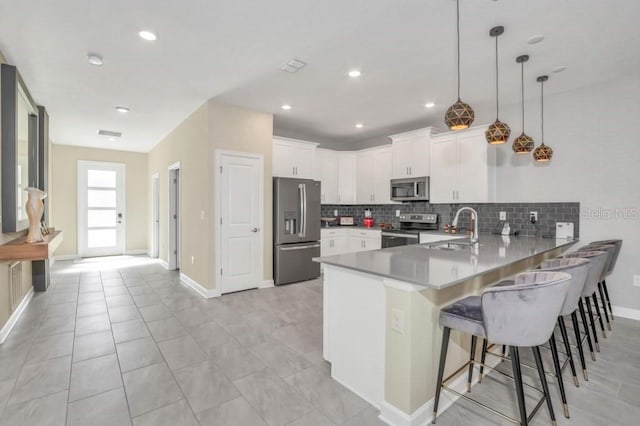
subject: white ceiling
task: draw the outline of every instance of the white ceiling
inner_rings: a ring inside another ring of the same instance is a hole
[[[392,133],[433,124],[443,127],[442,114],[455,99],[455,0],[279,0],[265,1],[169,0],[51,1],[2,1],[0,8],[0,48],[9,62],[17,66],[36,101],[50,109],[52,139],[58,143],[146,152],[208,98],[274,114],[277,134],[345,146]],[[563,64],[568,70],[553,75],[546,87],[548,93],[566,91],[640,70],[640,32],[636,17],[640,16],[640,0],[461,0],[462,49],[462,100],[489,109],[494,96],[494,43],[488,32],[493,25],[505,25],[505,33],[501,38],[501,99],[504,104],[519,102],[519,68],[514,57],[527,52],[531,57],[526,70],[528,94],[537,95],[535,77]],[[278,69],[291,56],[305,60],[310,64],[297,74],[287,74]],[[124,132],[120,140],[112,142],[96,134],[97,128]],[[136,35],[144,27],[158,32],[159,39],[151,44]],[[105,57],[103,67],[89,66],[85,55],[93,51]],[[345,75],[352,67],[362,69],[362,77],[354,81]],[[544,42],[528,46],[527,37],[543,33]],[[117,113],[114,109],[118,104],[132,108],[128,116]],[[436,101],[436,107],[427,111],[423,106],[426,101]],[[287,113],[279,108],[285,102],[294,107]],[[365,123],[363,130],[354,128],[356,121]]]

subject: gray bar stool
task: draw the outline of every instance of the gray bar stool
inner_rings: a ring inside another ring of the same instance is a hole
[[[611,244],[616,246],[615,254],[606,275],[610,275],[613,271],[617,262],[618,257],[624,240],[618,239],[610,239],[608,240],[594,241],[589,244],[590,246],[607,245]],[[606,280],[602,280],[602,285],[611,316],[612,321],[614,319],[612,309],[611,303],[607,287]]]
[[[612,244],[604,245],[592,245],[590,244],[581,248],[577,251],[603,251],[607,252],[607,260],[597,285],[599,296],[600,294],[600,303],[594,294],[593,298],[596,298],[594,302],[599,310],[601,306],[606,321],[608,330],[611,331],[611,324],[609,318],[609,312],[607,309],[606,301],[602,283],[605,279],[614,261],[616,246]],[[601,325],[601,328],[605,328],[599,311],[598,313],[600,316],[599,321]]]
[[[497,344],[508,345],[511,357],[521,425],[526,425],[545,401],[552,421],[555,423],[555,417],[543,366],[539,347],[550,339],[568,291],[571,275],[561,272],[533,271],[517,275],[513,285],[496,286],[486,289],[481,296],[471,296],[460,300],[442,309],[439,316],[440,323],[443,327],[443,336],[434,401],[433,423],[436,422],[438,405],[441,391],[443,387],[452,392],[445,384],[451,377],[443,381],[449,339],[452,328],[472,335],[468,384],[471,384],[477,338],[479,336]],[[543,397],[528,417],[526,409],[520,363],[519,352],[520,347],[531,347],[533,352],[542,388]],[[511,421],[517,421],[464,395],[456,393]]]
[[[579,251],[577,252],[569,253],[562,256],[562,258],[582,258],[590,260],[589,271],[584,289],[581,295],[586,305],[590,320],[591,327],[593,335],[593,341],[595,344],[596,351],[600,351],[595,322],[591,305],[590,297],[594,295],[597,290],[597,284],[601,276],[607,260],[607,252],[601,251]],[[582,302],[578,306],[582,319],[586,331],[587,328],[587,319]],[[593,346],[588,331],[586,333],[592,358],[595,362],[595,354],[593,350]],[[596,313],[599,312],[596,305]]]

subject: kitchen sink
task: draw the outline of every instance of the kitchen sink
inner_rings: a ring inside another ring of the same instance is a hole
[[[425,248],[430,249],[436,250],[451,251],[456,251],[465,249],[473,246],[472,242],[466,241],[448,242],[444,241],[442,242],[426,245]]]

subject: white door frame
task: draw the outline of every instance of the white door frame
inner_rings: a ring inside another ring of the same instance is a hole
[[[159,218],[160,214],[159,207],[159,173],[157,172],[151,176],[151,194],[152,198],[151,203],[151,247],[149,255],[153,258],[159,258],[159,231],[160,233]]]
[[[264,156],[261,154],[227,150],[215,149],[215,158],[214,169],[216,173],[214,181],[214,219],[215,246],[214,267],[214,273],[216,285],[215,291],[216,295],[222,294],[221,255],[222,240],[221,237],[221,200],[222,192],[220,174],[221,174],[222,160],[224,156],[238,157],[254,159],[258,160],[258,171],[260,180],[258,197],[259,197],[258,205],[262,207],[258,210],[258,220],[260,228],[263,232],[259,232],[259,246],[263,255],[259,257],[259,273],[263,278],[264,270],[264,238],[265,233],[264,212]],[[260,287],[269,285],[264,285],[264,280],[260,279]]]
[[[181,210],[182,205],[181,201],[182,187],[182,180],[180,176],[181,167],[179,161],[168,166],[168,175],[167,179],[168,185],[168,224],[167,222],[168,230],[168,259],[168,270],[175,270],[180,268],[181,244]],[[172,181],[172,175],[174,171],[178,171],[177,204],[177,219],[175,236],[176,240],[175,242],[176,246],[177,254],[174,258],[172,254],[172,229],[171,206],[174,195],[172,191],[173,186]]]
[[[81,160],[77,160],[77,172],[76,176],[77,184],[76,216],[77,226],[77,254],[80,258],[84,255],[83,250],[87,245],[85,233],[87,227],[86,212],[82,209],[87,210],[87,199],[86,188],[82,184],[87,178],[81,176],[82,170],[85,167],[89,168],[93,165],[97,167],[103,166],[119,168],[121,173],[122,194],[117,193],[116,188],[116,197],[121,195],[121,199],[117,201],[117,207],[121,208],[122,216],[120,226],[122,249],[120,253],[106,253],[103,255],[123,255],[126,250],[126,164],[124,163]],[[95,256],[101,256],[98,252]]]

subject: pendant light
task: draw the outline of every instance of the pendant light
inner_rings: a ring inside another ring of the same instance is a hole
[[[546,162],[550,161],[553,155],[553,151],[551,147],[545,145],[544,140],[544,82],[548,80],[548,76],[544,75],[538,77],[537,80],[541,85],[541,145],[536,148],[533,152],[533,156],[536,162]]]
[[[489,144],[496,145],[505,143],[509,138],[511,131],[509,126],[499,120],[499,81],[498,58],[498,37],[504,33],[504,26],[495,26],[490,31],[490,36],[495,37],[496,63],[496,121],[489,126],[485,133],[486,139]]]
[[[530,153],[534,146],[534,142],[532,138],[525,134],[524,129],[525,118],[524,103],[524,63],[529,60],[529,55],[521,55],[516,58],[516,62],[521,64],[521,84],[522,106],[522,134],[515,139],[512,145],[513,151],[517,154],[523,154]]]
[[[460,130],[468,128],[474,122],[474,112],[471,106],[461,101],[460,96],[460,23],[459,0],[456,0],[457,22],[457,87],[458,99],[453,105],[449,107],[445,114],[445,123],[450,130]]]

